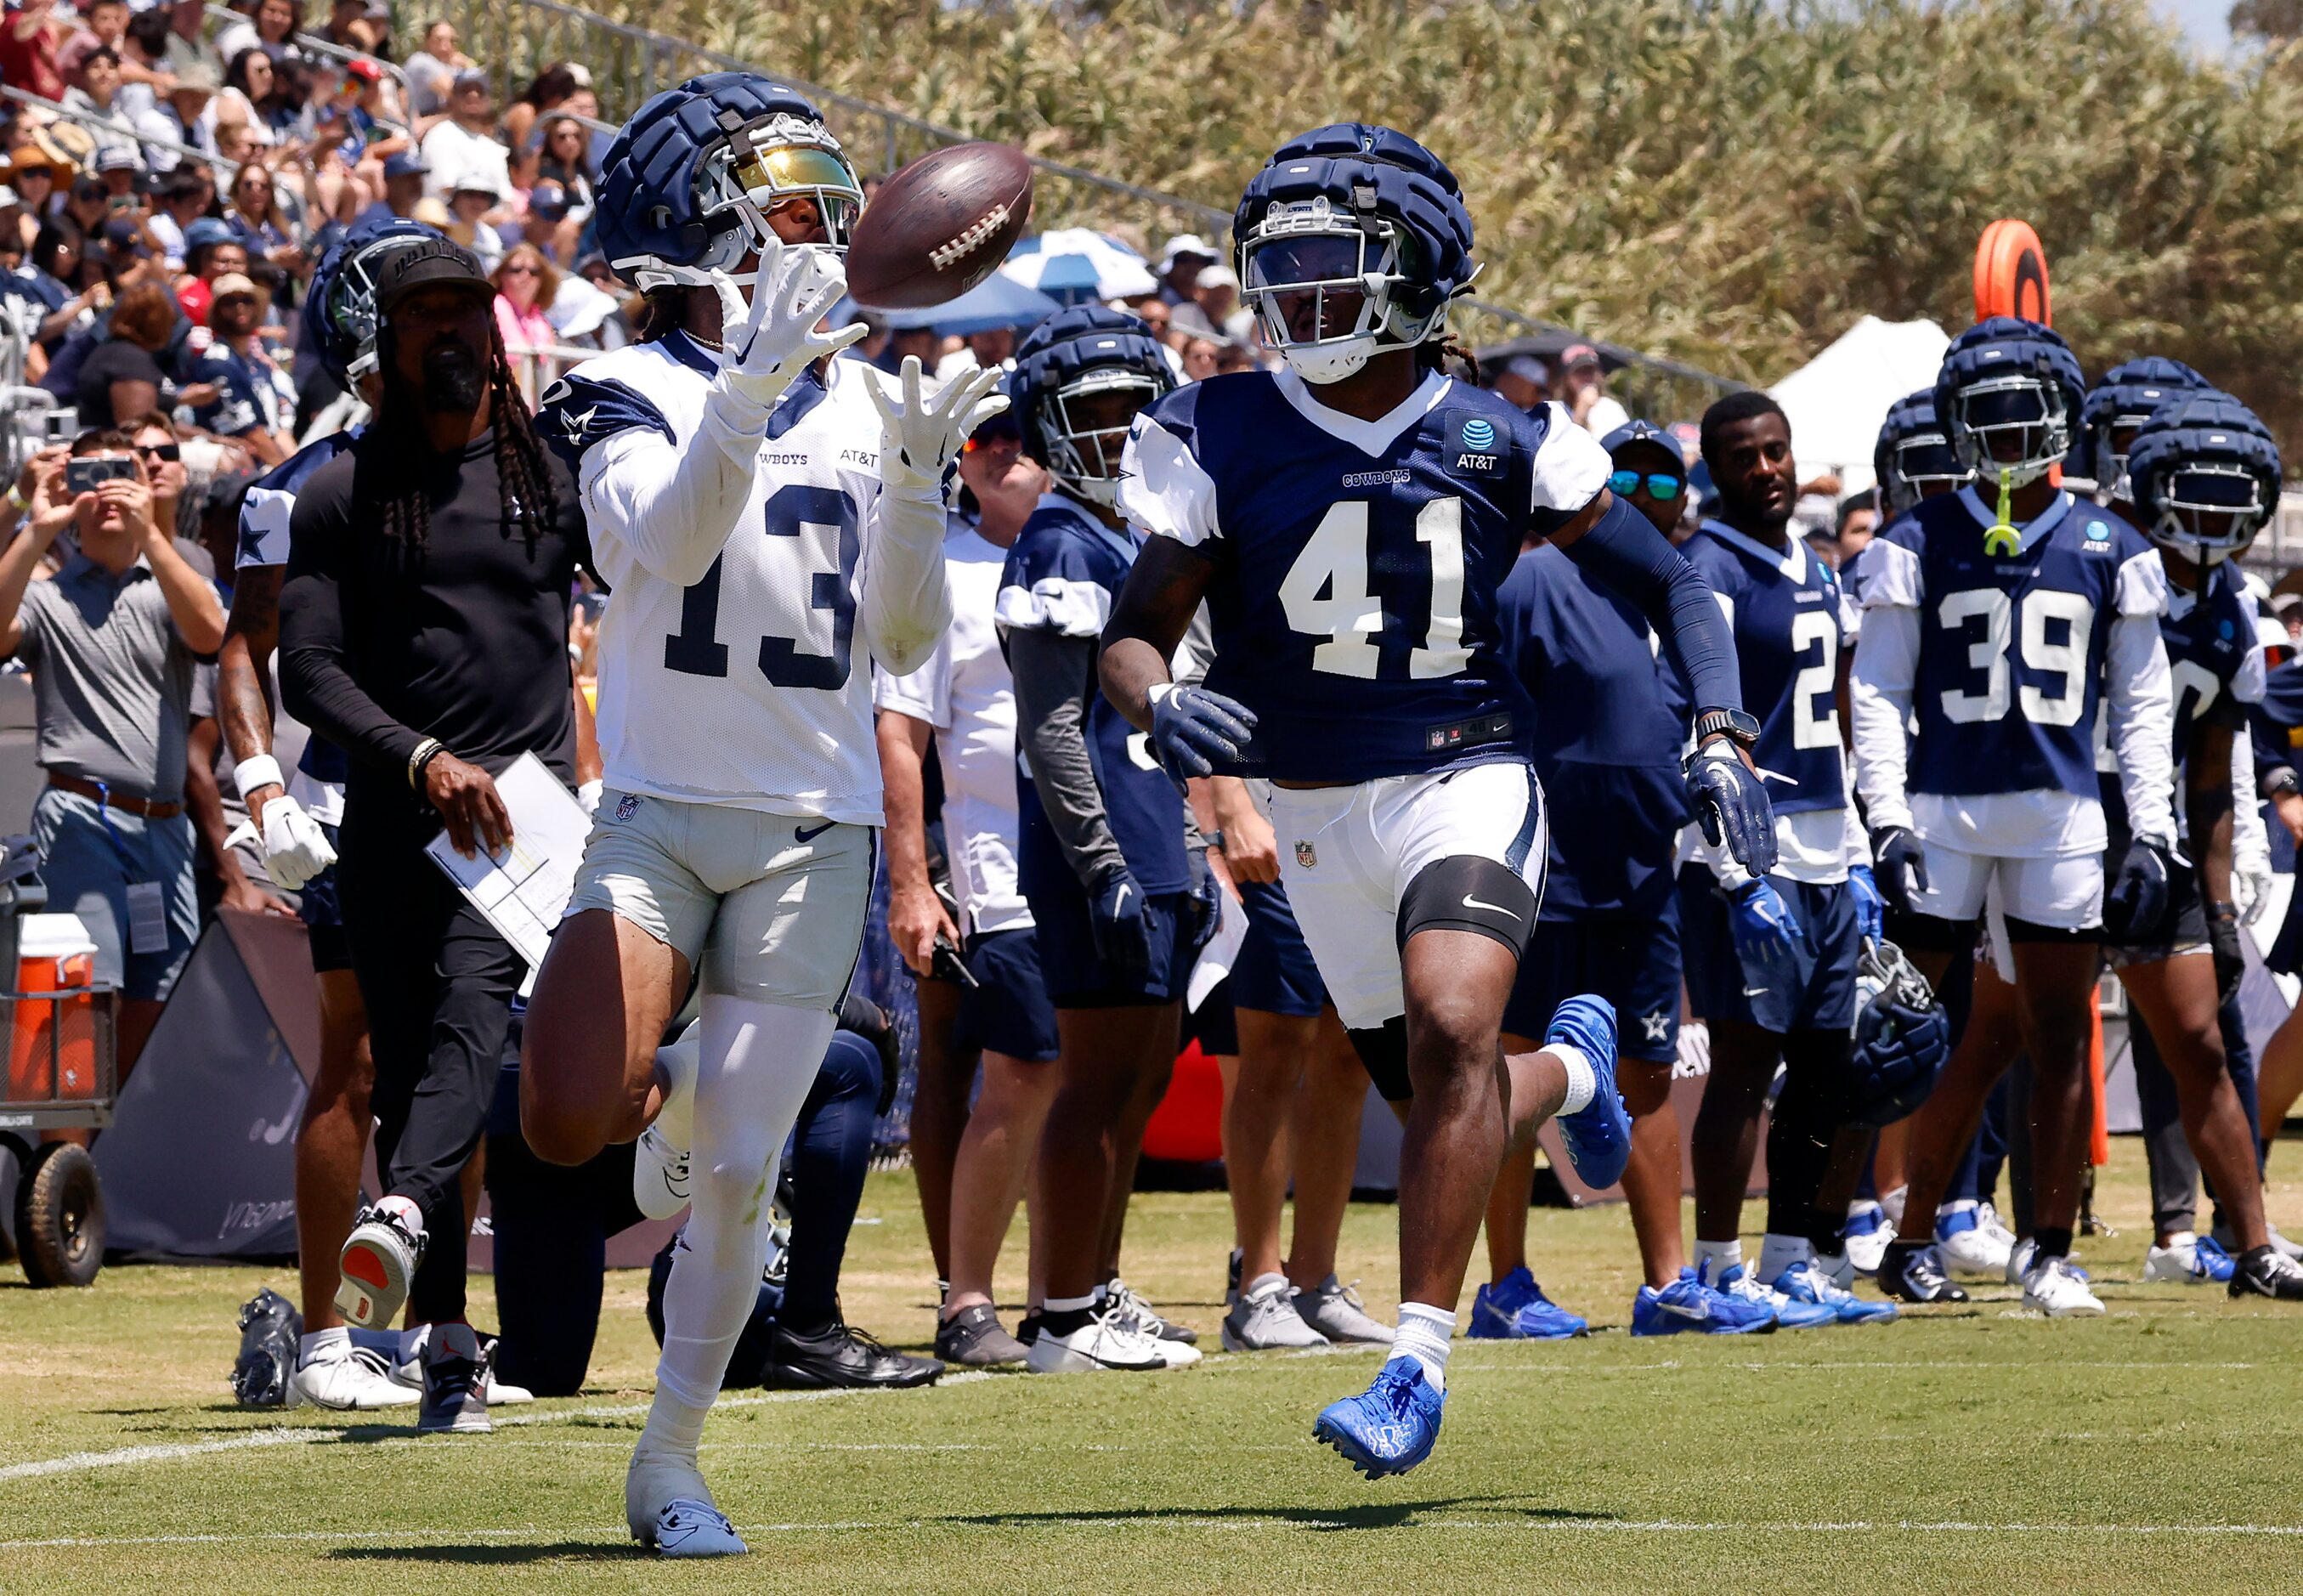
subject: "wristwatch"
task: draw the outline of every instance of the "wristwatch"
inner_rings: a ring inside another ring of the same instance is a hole
[[[1724,735],[1739,747],[1749,747],[1756,744],[1761,730],[1760,723],[1753,715],[1741,710],[1712,709],[1699,714],[1694,725],[1694,737],[1699,747],[1714,736]]]
[[[2295,794],[2303,790],[2303,781],[2299,781],[2298,773],[2292,768],[2283,766],[2265,779],[2264,787],[2265,797],[2273,799]]]

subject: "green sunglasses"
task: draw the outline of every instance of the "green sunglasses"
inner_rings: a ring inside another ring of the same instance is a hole
[[[1671,501],[1681,495],[1686,485],[1683,477],[1666,473],[1642,473],[1627,469],[1620,469],[1612,473],[1608,481],[1609,488],[1619,496],[1627,496],[1636,492],[1643,481],[1651,498],[1660,502]]]

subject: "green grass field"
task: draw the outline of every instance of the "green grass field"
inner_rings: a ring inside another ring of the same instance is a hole
[[[2220,1291],[2138,1284],[2147,1237],[2139,1144],[2118,1141],[2100,1203],[2121,1234],[2082,1244],[2112,1313],[2105,1321],[2052,1324],[2021,1313],[2016,1292],[1990,1286],[1967,1309],[1911,1313],[1894,1327],[1635,1342],[1623,1333],[1634,1280],[1624,1212],[1537,1212],[1531,1243],[1551,1294],[1604,1327],[1585,1342],[1519,1346],[1459,1342],[1441,1448],[1416,1474],[1371,1486],[1307,1438],[1317,1408],[1365,1383],[1375,1353],[1223,1357],[1159,1377],[972,1376],[913,1394],[730,1397],[707,1432],[704,1465],[755,1555],[733,1563],[659,1567],[630,1548],[620,1521],[620,1477],[651,1385],[640,1275],[616,1274],[586,1397],[501,1411],[494,1437],[416,1439],[403,1424],[236,1410],[226,1386],[236,1307],[263,1283],[294,1293],[287,1270],[114,1268],[89,1292],[30,1292],[8,1265],[0,1289],[0,1590],[304,1591],[697,1590],[873,1592],[1575,1591],[1770,1590],[2290,1592],[2303,1587],[2303,1310],[2229,1303]],[[849,1317],[894,1343],[915,1345],[930,1334],[926,1256],[908,1174],[874,1177],[845,1285]],[[1221,1194],[1145,1196],[1131,1226],[1131,1277],[1213,1343],[1228,1220]],[[1391,1305],[1394,1210],[1355,1205],[1344,1249],[1376,1310]],[[2273,1212],[2303,1230],[2303,1186],[2274,1182]]]

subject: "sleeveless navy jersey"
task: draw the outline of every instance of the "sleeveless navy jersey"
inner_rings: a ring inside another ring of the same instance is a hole
[[[1043,629],[1092,640],[1098,638],[1143,541],[1140,534],[1105,526],[1075,502],[1054,493],[1044,496],[1007,553],[996,612],[1002,640],[1017,629]],[[1147,738],[1126,721],[1101,693],[1092,655],[1083,683],[1086,749],[1114,838],[1142,891],[1151,895],[1184,891],[1189,884],[1182,795],[1150,752]],[[1048,885],[1076,891],[1077,882],[1045,818],[1018,751],[1019,876],[1027,899]]]
[[[286,566],[290,552],[290,522],[296,496],[309,477],[350,446],[364,427],[337,432],[313,441],[249,485],[242,497],[234,569]],[[348,779],[348,756],[316,732],[308,739],[298,767],[315,781],[341,785]]]
[[[2161,635],[2169,660],[2174,703],[2174,754],[2180,772],[2193,729],[2204,716],[2239,725],[2246,712],[2238,706],[2260,701],[2264,689],[2264,658],[2257,633],[2257,604],[2248,594],[2239,571],[2228,562],[2212,568],[2206,594],[2170,582],[2169,603],[2161,619]]]
[[[1794,536],[1780,552],[1767,547],[1722,522],[1707,519],[1681,550],[1724,603],[1732,621],[1744,705],[1761,721],[1761,734],[1751,752],[1776,813],[1843,808],[1846,790],[1835,689],[1844,639],[1837,575]]]
[[[1545,545],[1521,555],[1499,592],[1506,657],[1535,705],[1531,755],[1547,798],[1549,857],[1540,918],[1554,923],[1591,913],[1655,915],[1672,899],[1676,835],[1690,818],[1679,756],[1690,731],[1690,696],[1675,671],[1658,656],[1658,642],[1639,608],[1585,574],[1563,552]]]
[[[1208,595],[1215,656],[1206,685],[1250,706],[1259,722],[1247,757],[1220,773],[1299,781],[1356,782],[1527,755],[1531,705],[1504,659],[1496,597],[1529,532],[1553,532],[1598,495],[1611,468],[1605,453],[1554,405],[1529,416],[1493,394],[1432,375],[1388,418],[1366,423],[1328,410],[1293,373],[1219,376],[1171,392],[1136,420],[1121,507],[1140,526],[1192,545],[1217,566]]]
[[[2020,528],[2020,546],[2013,553],[1987,554],[1983,536],[1996,517],[1970,486],[1924,501],[1864,551],[1866,605],[1909,604],[1920,612],[1920,638],[1913,707],[1919,727],[1910,755],[1908,790],[1949,797],[2049,790],[2092,799],[2097,796],[2093,741],[2110,629],[2122,615],[2156,614],[2162,589],[2155,549],[2115,514],[2063,494],[2036,519]]]

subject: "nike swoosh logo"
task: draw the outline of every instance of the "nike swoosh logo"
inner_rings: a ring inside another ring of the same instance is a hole
[[[1749,996],[1764,995],[1769,989],[1763,987],[1747,987],[1742,988],[1742,995]]]
[[[1464,907],[1501,914],[1516,920],[1522,918],[1517,913],[1499,906],[1483,901],[1467,894],[1462,900]]]
[[[1128,884],[1123,883],[1117,891],[1113,904],[1115,915],[1123,908],[1131,888]]]
[[[1691,1305],[1675,1304],[1658,1298],[1656,1305],[1662,1311],[1682,1318],[1692,1321],[1706,1321],[1710,1315],[1708,1304],[1700,1304]]]
[[[814,828],[796,828],[795,834],[797,840],[802,843],[810,842],[830,830],[839,823],[833,822],[827,822]]]

